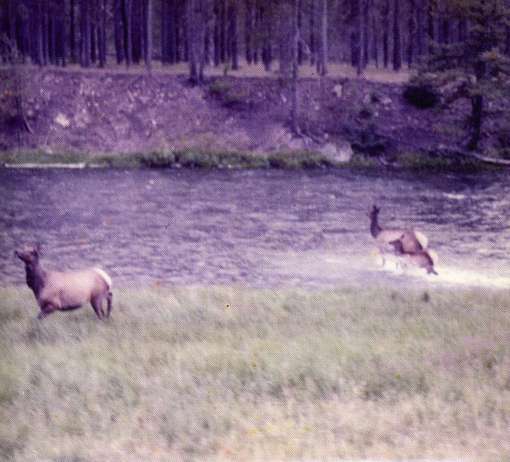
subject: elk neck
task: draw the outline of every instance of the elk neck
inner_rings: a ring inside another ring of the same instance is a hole
[[[40,292],[45,285],[46,277],[46,271],[40,266],[39,262],[35,263],[25,264],[26,276],[26,280],[27,284],[33,291],[36,297],[38,297]]]
[[[377,214],[373,213],[372,213],[370,217],[371,218],[370,231],[373,238],[376,238],[378,235],[382,230],[378,222],[378,218]]]

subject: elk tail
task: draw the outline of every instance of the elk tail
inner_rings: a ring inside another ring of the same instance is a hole
[[[108,287],[108,291],[111,292],[112,286],[112,280],[108,274],[105,271],[100,268],[94,268],[94,271],[100,275],[103,280],[104,280]]]

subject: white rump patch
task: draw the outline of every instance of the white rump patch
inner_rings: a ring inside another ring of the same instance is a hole
[[[105,271],[100,268],[94,268],[94,272],[95,270],[103,279],[107,284],[109,289],[110,291],[112,287],[112,281],[110,277]]]
[[[423,249],[427,249],[428,245],[428,239],[424,234],[419,231],[414,231],[414,233],[418,242],[419,242]]]

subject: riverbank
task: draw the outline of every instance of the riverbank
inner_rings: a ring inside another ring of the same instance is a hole
[[[392,80],[382,81],[333,76],[322,79],[306,76],[299,81],[299,137],[290,130],[291,95],[289,85],[275,75],[261,76],[211,76],[203,87],[190,87],[186,75],[168,72],[155,72],[152,76],[115,69],[98,71],[22,68],[22,99],[26,124],[21,129],[15,120],[15,90],[6,68],[0,72],[0,101],[0,151],[41,151],[47,153],[67,153],[76,157],[88,153],[102,153],[111,157],[122,157],[140,153],[164,153],[189,151],[213,153],[247,153],[264,156],[282,153],[316,153],[335,163],[348,162],[354,155],[377,163],[404,164],[408,158],[424,158],[423,163],[445,159],[449,162],[463,162],[463,157],[455,154],[461,152],[465,137],[465,120],[469,113],[469,104],[460,101],[445,107],[421,109],[410,104],[404,97],[405,81]],[[499,126],[504,122],[495,117],[487,117],[482,146],[489,155],[498,155],[498,149],[504,149],[506,132]]]
[[[25,287],[0,289],[0,349],[0,420],[10,423],[0,427],[1,459],[26,460],[34,457],[46,460],[167,460],[171,458],[227,460],[275,460],[336,458],[347,459],[441,459],[491,461],[509,458],[508,427],[510,403],[509,376],[510,364],[508,291],[389,290],[385,289],[308,291],[293,289],[261,290],[236,287],[116,289],[114,296],[114,309],[109,322],[98,322],[91,308],[53,315],[42,322],[35,321],[37,310],[33,296]]]
[[[202,169],[320,169],[331,168],[373,170],[385,169],[424,172],[463,172],[470,173],[494,171],[505,167],[490,164],[474,158],[416,154],[404,154],[390,162],[375,157],[362,154],[355,154],[346,162],[336,162],[323,154],[309,151],[261,153],[237,152],[223,152],[187,149],[178,151],[154,151],[146,153],[125,153],[119,154],[46,152],[37,150],[27,151],[0,151],[0,168],[71,168],[75,169],[96,168],[129,168],[177,169],[181,168]]]

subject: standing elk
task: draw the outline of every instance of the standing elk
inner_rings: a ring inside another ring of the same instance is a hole
[[[374,204],[369,214],[370,222],[370,233],[375,240],[383,261],[383,266],[385,262],[384,255],[392,241],[399,240],[402,244],[403,253],[417,253],[426,249],[428,244],[428,240],[426,236],[419,232],[412,229],[398,228],[381,228],[379,221],[379,213],[381,210]]]
[[[426,269],[428,273],[437,274],[434,268],[434,261],[428,249],[428,238],[420,232],[413,229],[399,228],[382,228],[379,223],[378,218],[380,209],[374,204],[369,214],[370,221],[370,231],[372,236],[375,240],[384,264],[385,264],[385,255],[391,245],[392,252],[418,267]]]
[[[62,272],[45,270],[40,263],[40,245],[26,247],[15,251],[15,255],[24,262],[26,273],[26,282],[34,294],[40,309],[38,319],[42,319],[55,311],[64,311],[76,309],[86,303],[90,303],[99,319],[109,318],[111,312],[113,296],[111,279],[106,272],[99,268],[93,268],[76,271],[70,271]],[[107,303],[106,315],[103,310],[103,303],[106,299]]]

